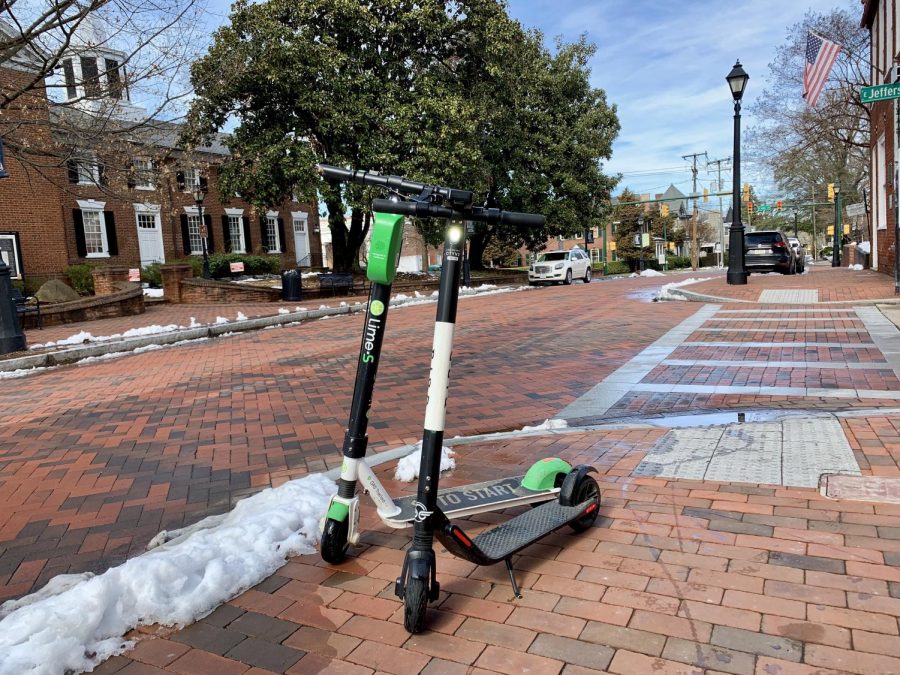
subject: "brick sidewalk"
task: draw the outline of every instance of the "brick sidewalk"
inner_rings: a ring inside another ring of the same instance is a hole
[[[682,290],[719,298],[750,302],[761,302],[760,296],[764,291],[783,290],[804,290],[817,292],[818,302],[841,302],[866,301],[895,298],[893,277],[870,270],[855,271],[848,268],[833,268],[820,265],[808,267],[809,272],[801,275],[751,274],[746,285],[733,286],[728,284],[724,275],[702,282],[686,286]]]
[[[514,600],[503,566],[479,567],[438,552],[438,576],[443,591],[428,613],[428,631],[413,637],[402,627],[402,608],[392,591],[409,535],[373,522],[371,505],[364,507],[364,544],[347,564],[329,567],[316,556],[295,557],[273,576],[183,631],[148,628],[132,636],[141,640],[133,651],[105,662],[95,673],[167,672],[182,673],[503,673],[702,673],[773,674],[881,673],[900,672],[900,529],[896,528],[900,505],[828,500],[811,490],[755,485],[635,478],[630,473],[662,430],[634,429],[462,446],[447,484],[479,481],[488,473],[509,473],[508,458],[557,455],[594,464],[601,473],[602,515],[595,527],[580,535],[562,531],[523,551],[514,562],[525,597]],[[848,425],[861,435],[885,422],[852,420]],[[505,519],[504,515],[488,514],[470,519],[470,527]],[[378,472],[393,492],[413,489],[390,481],[391,467]]]

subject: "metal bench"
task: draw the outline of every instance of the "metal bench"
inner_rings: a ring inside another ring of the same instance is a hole
[[[38,328],[42,330],[42,319],[40,307],[40,300],[34,296],[26,296],[14,286],[10,291],[10,297],[12,298],[18,317],[23,317],[27,315],[36,315]]]
[[[349,294],[352,291],[356,290],[365,291],[366,285],[364,281],[356,282],[352,273],[338,272],[333,273],[326,273],[318,275],[320,289],[323,291],[330,287],[332,297],[336,294],[337,289],[344,289],[345,294]]]

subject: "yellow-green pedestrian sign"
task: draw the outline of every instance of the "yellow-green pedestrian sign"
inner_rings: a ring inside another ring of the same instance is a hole
[[[863,103],[869,103],[900,98],[900,83],[887,84],[864,87],[860,89],[860,98]]]

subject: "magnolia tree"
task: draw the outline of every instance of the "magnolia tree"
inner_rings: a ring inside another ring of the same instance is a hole
[[[231,120],[235,129],[228,142],[233,156],[222,170],[222,183],[264,207],[293,192],[310,198],[318,191],[327,207],[337,270],[353,269],[367,229],[372,190],[321,182],[313,168],[319,162],[405,175],[423,182],[474,190],[489,203],[506,209],[542,212],[548,216],[548,227],[527,230],[480,226],[472,239],[472,266],[480,267],[485,246],[494,239],[506,245],[539,245],[551,234],[577,231],[591,215],[592,200],[606,199],[614,182],[602,173],[599,162],[609,157],[618,126],[615,109],[607,104],[603,92],[589,86],[587,62],[594,50],[583,42],[559,45],[552,56],[543,45],[541,34],[525,30],[507,15],[505,5],[497,0],[370,0],[364,3],[335,0],[273,0],[256,4],[240,0],[233,6],[229,25],[217,31],[211,50],[191,70],[197,95],[190,112],[186,143],[199,144]],[[417,223],[427,240],[438,242],[437,224]]]

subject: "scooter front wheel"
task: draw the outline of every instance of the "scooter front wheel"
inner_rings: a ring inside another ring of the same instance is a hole
[[[348,520],[339,521],[329,518],[326,522],[322,535],[320,549],[323,560],[331,564],[337,564],[341,563],[345,560],[348,547]]]
[[[404,589],[404,627],[411,634],[421,633],[424,628],[428,597],[428,580],[410,576],[407,580]]]

